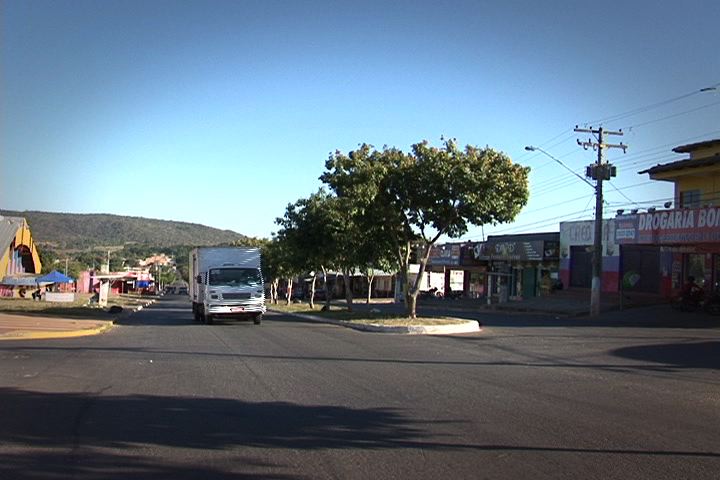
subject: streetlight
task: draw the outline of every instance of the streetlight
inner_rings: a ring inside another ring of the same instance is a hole
[[[542,153],[561,165],[563,167],[581,180],[595,190],[595,186],[585,178],[581,176],[557,158],[550,154],[546,151],[539,147],[533,146],[526,146],[524,150],[533,152],[537,151]]]
[[[590,314],[594,316],[598,314],[600,309],[601,278],[602,260],[602,188],[602,184],[599,176],[595,186],[585,178],[576,173],[561,161],[544,150],[538,147],[530,146],[526,146],[525,151],[539,151],[558,163],[589,186],[595,191],[596,201],[596,206],[594,226],[593,259],[593,280],[591,293],[590,310]]]

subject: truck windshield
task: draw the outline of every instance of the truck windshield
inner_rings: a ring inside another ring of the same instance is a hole
[[[261,284],[261,276],[259,270],[246,268],[225,268],[221,269],[211,269],[209,273],[209,285],[214,286],[257,286]]]

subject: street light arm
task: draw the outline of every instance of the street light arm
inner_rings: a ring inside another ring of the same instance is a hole
[[[561,166],[567,170],[582,181],[587,184],[593,189],[597,188],[590,182],[588,180],[577,173],[561,161],[541,148],[533,146],[526,146],[525,149],[527,151],[538,151],[542,153],[561,165]]]

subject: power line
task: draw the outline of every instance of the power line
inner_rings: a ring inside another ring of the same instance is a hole
[[[662,155],[658,155],[663,149],[719,133],[720,130],[713,130],[697,135],[683,138],[655,147],[643,150],[633,152],[626,157],[617,161],[616,165],[627,169],[639,165],[645,166],[658,162],[670,161],[678,155],[672,152]],[[573,184],[575,182],[568,182],[566,178],[562,177],[556,177],[545,180],[532,184],[533,190],[533,195],[536,197],[561,189]],[[575,171],[581,173],[581,168]],[[567,156],[567,154],[559,157],[560,158]]]
[[[665,100],[624,112],[584,123],[584,125],[599,124],[606,122],[614,122],[618,120],[639,114],[689,97],[702,93],[710,91],[715,91],[720,86],[720,82],[706,87],[696,90]]]
[[[572,129],[565,129],[560,133],[545,141],[538,144],[546,148],[551,148],[572,139]],[[564,135],[568,135],[568,138],[556,144],[548,145],[551,141],[552,142],[562,136]],[[517,161],[530,155],[530,153],[525,153],[518,156]]]
[[[561,203],[548,205],[537,209],[526,211],[522,211],[519,216],[546,210],[550,208],[555,208],[561,205],[566,205],[576,201],[581,200],[588,198],[588,195],[585,195],[568,200],[563,200]],[[589,197],[592,198],[592,196]]]
[[[670,115],[660,118],[644,122],[626,127],[622,127],[626,130],[630,131],[629,130],[640,127],[645,126],[649,124],[655,123],[687,114],[691,113],[714,106],[720,104],[720,101],[709,104],[705,105],[688,110]]]
[[[616,165],[628,168],[638,165],[648,165],[654,162],[662,162],[672,160],[677,154],[669,152],[665,155],[658,155],[663,149],[719,133],[720,130],[713,130],[691,137],[687,137],[655,147],[634,152],[617,161]],[[537,197],[545,194],[549,192],[564,188],[575,183],[564,177],[559,177],[555,177],[532,183],[533,195]],[[568,156],[574,152],[570,152],[557,156],[557,158],[563,158]],[[574,174],[578,174],[582,173],[582,168],[574,170]],[[536,166],[532,171],[536,172],[541,168]],[[552,163],[548,162],[540,166],[544,167]]]
[[[620,190],[611,182],[609,182],[609,185],[621,195],[626,199],[632,203],[637,205],[638,204],[627,196]]]
[[[524,150],[531,151],[539,151],[543,153],[552,159],[559,164],[568,171],[574,175],[582,181],[587,184],[592,188],[594,187],[587,179],[581,176],[575,172],[563,162],[557,158],[553,156],[541,148],[532,146],[526,146]]]
[[[552,223],[557,220],[562,219],[574,215],[585,213],[591,211],[591,209],[587,208],[586,209],[562,215],[524,224],[499,230],[501,232],[513,230],[520,228],[524,228],[534,226],[540,224],[547,224],[548,222]]]

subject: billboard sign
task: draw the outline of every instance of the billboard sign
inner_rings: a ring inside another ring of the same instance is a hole
[[[662,245],[692,243],[711,243],[720,242],[720,208],[712,207],[694,209],[676,209],[632,215],[624,215],[617,217],[619,227],[615,232],[618,243],[629,243]]]

